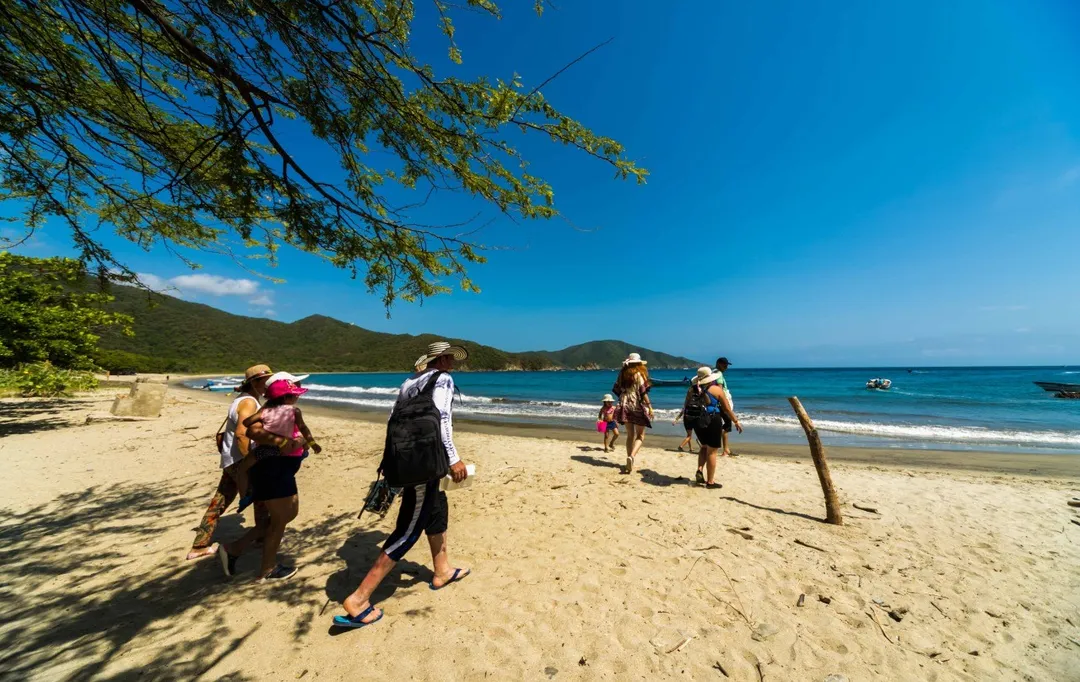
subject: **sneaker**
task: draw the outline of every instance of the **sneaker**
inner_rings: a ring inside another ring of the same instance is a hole
[[[705,483],[705,479],[702,470],[697,470],[695,477],[695,481],[697,485],[701,485]]]
[[[298,568],[294,566],[286,566],[279,564],[267,574],[255,581],[259,583],[283,581],[293,576],[298,572]]]
[[[228,553],[224,545],[221,543],[218,547],[217,554],[220,561],[225,576],[231,578],[236,574],[236,564],[240,556],[234,556]]]

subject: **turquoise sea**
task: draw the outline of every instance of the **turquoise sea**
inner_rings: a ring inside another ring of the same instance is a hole
[[[1037,380],[1080,384],[1080,367],[1010,367],[890,369],[747,369],[732,367],[726,375],[745,433],[733,440],[776,443],[806,442],[786,398],[794,394],[801,399],[827,444],[882,447],[1080,453],[1080,400],[1059,399],[1032,384]],[[473,420],[559,424],[592,431],[602,395],[611,390],[616,371],[562,371],[558,372],[458,372],[454,376],[462,395],[454,413]],[[388,411],[405,373],[374,373],[370,374],[314,374],[303,384],[311,389],[302,401],[363,410]],[[658,411],[654,432],[675,435],[682,427],[670,424],[686,393],[683,387],[656,387],[651,394]],[[889,377],[894,383],[890,391],[868,391],[864,384],[872,377]],[[655,379],[680,379],[692,372],[662,370],[651,373]]]

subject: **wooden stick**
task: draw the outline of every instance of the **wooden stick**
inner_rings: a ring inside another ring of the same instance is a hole
[[[827,554],[826,550],[811,544],[805,542],[798,539],[794,539],[795,544],[816,550]]]
[[[879,514],[878,509],[872,507],[862,506],[858,504],[853,504],[853,507],[860,510],[872,513]]]
[[[793,396],[788,399],[794,410],[806,434],[814,463],[824,495],[827,514],[825,521],[830,524],[837,525],[843,525],[840,506],[827,464],[825,453],[820,439],[813,423],[797,397]]]

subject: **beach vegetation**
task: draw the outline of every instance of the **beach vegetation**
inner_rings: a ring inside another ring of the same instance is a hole
[[[44,363],[61,370],[92,370],[97,368],[92,355],[96,352],[100,331],[112,327],[122,334],[130,332],[131,317],[106,308],[113,298],[99,289],[99,284],[89,280],[83,264],[77,259],[56,257],[42,259],[0,252],[0,368],[14,368],[35,363]]]
[[[628,159],[620,143],[595,133],[554,106],[541,91],[547,80],[530,86],[517,74],[458,78],[467,51],[455,40],[454,13],[468,11],[499,18],[499,7],[491,0],[471,1],[464,5],[368,0],[340,3],[257,0],[218,2],[207,0],[9,0],[0,16],[0,199],[24,220],[25,237],[46,223],[66,226],[81,261],[114,281],[138,282],[138,275],[101,239],[107,229],[143,248],[164,247],[195,268],[203,252],[251,257],[273,265],[283,244],[317,255],[359,279],[390,308],[396,299],[412,301],[451,290],[447,283],[477,291],[465,268],[485,260],[476,218],[432,221],[428,201],[442,193],[462,193],[514,220],[557,216],[552,185],[530,172],[522,144],[531,137],[569,147],[608,166],[616,178],[644,182],[647,172]],[[415,25],[430,22],[441,27],[449,61],[438,69],[417,55],[412,37]]]
[[[77,391],[86,391],[95,389],[98,385],[98,380],[92,372],[84,370],[61,369],[46,361],[25,364],[17,368],[0,370],[0,395],[11,394],[27,397],[51,397],[68,396]]]

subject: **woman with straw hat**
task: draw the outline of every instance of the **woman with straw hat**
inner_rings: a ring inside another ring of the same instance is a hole
[[[230,405],[228,413],[218,437],[218,444],[222,473],[216,490],[199,526],[191,549],[186,558],[190,561],[216,555],[218,548],[217,543],[211,543],[219,518],[237,496],[246,492],[246,478],[239,471],[241,461],[248,455],[251,444],[244,421],[259,410],[259,401],[263,396],[268,378],[273,374],[268,365],[260,364],[246,369],[244,381],[235,389],[239,395]],[[260,503],[255,506],[256,525],[263,528],[269,517],[266,507]]]
[[[652,426],[653,409],[648,394],[650,386],[646,363],[638,353],[631,353],[623,363],[623,367],[616,382],[612,392],[619,396],[619,406],[616,412],[617,421],[626,425],[628,438],[626,445],[627,453],[625,473],[632,473],[636,458],[643,444],[646,429]]]
[[[722,376],[721,372],[708,367],[702,367],[697,370],[696,384],[708,400],[706,411],[711,417],[705,426],[695,425],[695,433],[701,445],[696,476],[696,481],[699,485],[703,483],[710,489],[720,489],[722,485],[715,482],[715,476],[717,464],[717,454],[723,443],[725,415],[729,417],[737,430],[742,433],[741,424],[732,410],[723,386],[718,383]],[[703,476],[703,467],[706,471]]]

